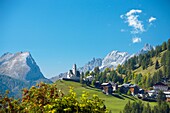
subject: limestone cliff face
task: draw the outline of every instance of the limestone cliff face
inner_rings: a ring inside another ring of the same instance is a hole
[[[7,53],[0,57],[0,74],[2,75],[6,75],[16,79],[24,80],[28,81],[31,80],[36,80],[40,79],[45,78],[41,72],[40,69],[34,60],[29,52],[20,52],[18,53],[13,54],[11,53]]]
[[[17,98],[22,96],[21,90],[24,88],[29,88],[34,85],[35,85],[40,82],[51,83],[52,83],[50,80],[44,77],[39,67],[36,63],[35,61],[29,52],[19,52],[14,54],[10,53],[6,53],[0,57],[0,84],[2,87],[0,88],[0,92],[3,93],[5,93],[5,90],[9,90],[10,92],[10,96],[13,96]]]

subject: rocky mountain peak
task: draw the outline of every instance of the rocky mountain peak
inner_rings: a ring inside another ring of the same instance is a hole
[[[152,50],[153,48],[154,47],[149,44],[147,42],[142,49],[146,51]]]
[[[93,58],[92,60],[87,63],[82,67],[81,66],[78,70],[81,72],[91,71],[92,70],[96,67],[98,67],[102,65],[102,59],[100,58]]]
[[[102,67],[101,65],[100,69],[103,69],[107,67],[111,68],[112,67],[116,68],[119,64],[123,64],[130,56],[127,52],[113,51],[111,53],[107,54],[105,58],[104,58],[102,62]]]
[[[136,54],[137,56],[141,54],[144,54],[151,50],[155,48],[156,47],[149,45],[151,44],[146,43],[142,49],[138,52]]]
[[[35,61],[34,60],[31,55],[30,52],[19,52],[14,54],[10,53],[7,53],[1,56],[0,59],[0,74],[9,76],[16,79],[27,80],[37,80],[41,78],[45,78],[44,77]]]

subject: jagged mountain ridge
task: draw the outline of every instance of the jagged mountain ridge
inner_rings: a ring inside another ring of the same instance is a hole
[[[138,52],[134,54],[130,54],[126,52],[122,52],[115,50],[117,51],[113,51],[107,54],[105,58],[104,56],[103,60],[102,58],[98,58],[96,59],[94,58],[83,66],[83,67],[78,68],[79,71],[82,72],[91,71],[96,67],[98,66],[102,72],[105,68],[109,67],[107,68],[113,68],[115,69],[119,64],[121,65],[125,63],[128,59],[136,55],[137,56],[141,54],[143,54],[155,48],[149,44],[145,44],[143,48]],[[62,73],[57,76],[51,78],[50,80],[55,81],[61,77],[66,77],[67,73],[67,72],[63,73]]]
[[[108,67],[109,68],[115,68],[119,65],[117,64],[121,64],[125,63],[126,60],[132,56],[126,52],[114,51],[113,51],[111,52],[105,56],[102,60],[102,58],[94,58],[82,67],[81,67],[77,69],[81,72],[92,71],[95,67],[99,67],[101,70],[101,71]]]
[[[126,60],[130,58],[130,54],[126,53],[128,52],[113,51],[111,53],[107,54],[105,58],[102,60],[102,64],[99,68],[103,70],[108,67],[109,68],[115,68],[120,64],[121,66],[124,62],[125,63]]]
[[[90,71],[94,69],[94,68],[98,66],[98,67],[102,65],[102,59],[100,58],[94,58],[82,67],[78,68],[79,71],[82,72]]]

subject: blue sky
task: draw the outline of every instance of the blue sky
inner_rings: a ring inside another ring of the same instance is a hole
[[[125,51],[131,54],[137,52],[143,47],[146,42],[154,46],[160,44],[164,41],[167,41],[170,36],[170,0],[14,0],[0,0],[0,56],[6,52],[30,51],[35,60],[40,67],[44,75],[48,78],[57,75],[61,72],[66,72],[75,62],[78,66],[82,66],[94,57],[97,58],[103,58],[105,55],[113,50]]]

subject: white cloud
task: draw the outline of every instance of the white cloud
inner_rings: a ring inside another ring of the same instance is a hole
[[[137,43],[141,42],[141,38],[137,37],[133,38],[132,37],[132,41],[133,43]]]
[[[150,17],[148,21],[150,22],[148,23],[150,23],[156,20],[156,18],[154,17]]]
[[[125,19],[125,23],[128,23],[128,26],[132,27],[131,33],[134,34],[136,34],[141,33],[145,31],[144,26],[142,23],[143,22],[138,19],[139,15],[136,15],[142,13],[142,10],[137,10],[133,9],[131,10],[124,15],[121,15],[120,17],[121,19]]]
[[[142,13],[142,10],[137,10],[133,9],[126,13],[126,16],[128,16],[132,15],[136,13]]]
[[[136,9],[132,9],[130,10],[124,14],[120,15],[120,18],[124,20],[124,23],[126,23],[130,29],[127,30],[123,29],[119,30],[122,32],[129,31],[132,36],[132,43],[139,43],[142,41],[142,37],[141,39],[143,32],[147,32],[152,25],[155,20],[157,20],[156,18],[152,16],[148,19],[147,17],[146,19],[146,14],[141,12],[143,11],[142,10]],[[141,15],[143,17],[141,18],[140,18]],[[148,22],[146,22],[147,19]],[[141,20],[142,19],[143,19],[143,20]],[[146,20],[144,21],[143,21],[144,20]]]

